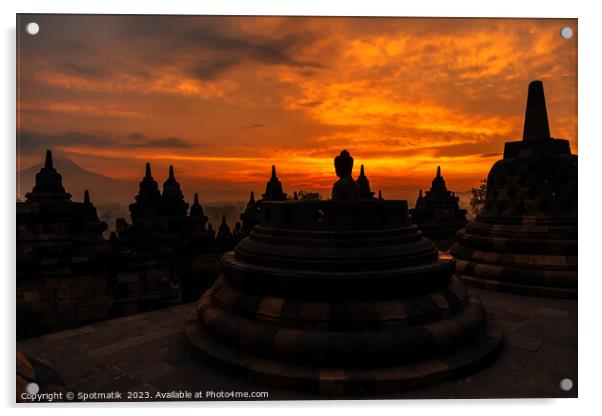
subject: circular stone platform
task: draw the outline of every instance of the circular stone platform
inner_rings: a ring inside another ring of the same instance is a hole
[[[440,256],[433,244],[422,235],[409,219],[406,201],[364,200],[290,201],[261,201],[259,223],[234,251],[223,255],[222,263],[223,274],[201,298],[193,315],[186,325],[186,333],[195,353],[251,382],[332,395],[395,392],[429,385],[460,376],[485,366],[493,360],[501,345],[502,333],[494,319],[487,316],[479,300],[452,277],[456,261],[449,256]]]
[[[433,358],[414,363],[371,368],[351,367],[318,367],[311,365],[284,362],[252,354],[234,348],[219,341],[209,333],[205,326],[199,322],[199,314],[210,293],[206,294],[193,312],[185,327],[185,332],[195,354],[209,363],[250,383],[262,384],[283,389],[301,390],[331,396],[339,396],[399,392],[417,388],[422,388],[446,381],[463,377],[488,366],[495,360],[502,344],[502,328],[494,317],[488,316],[486,325],[479,336],[459,350]]]

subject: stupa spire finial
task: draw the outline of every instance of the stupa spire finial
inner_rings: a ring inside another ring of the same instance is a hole
[[[254,191],[251,191],[250,196],[249,203],[255,203]]]
[[[195,193],[194,196],[194,202],[195,204],[199,204],[198,193]]]
[[[84,204],[88,205],[89,203],[90,205],[90,198],[89,191],[86,189],[84,192]]]
[[[435,176],[440,177],[441,177],[441,171],[440,166],[437,166],[437,175]]]
[[[169,168],[169,174],[168,178],[172,180],[176,179],[175,178],[173,165],[170,165]]]
[[[146,165],[145,172],[145,176],[146,178],[150,178],[152,177],[151,172],[151,167],[149,162],[147,162]]]
[[[46,154],[45,163],[45,168],[48,169],[52,169],[53,167],[52,151],[51,150],[47,150]]]
[[[550,134],[543,84],[541,81],[537,80],[529,84],[523,134],[523,141],[538,139],[542,139],[551,138]]]
[[[365,176],[364,171],[364,166],[365,165],[361,164],[360,172],[360,176]]]
[[[272,179],[276,179],[277,177],[276,173],[276,169],[275,165],[272,165],[272,170],[271,177]]]

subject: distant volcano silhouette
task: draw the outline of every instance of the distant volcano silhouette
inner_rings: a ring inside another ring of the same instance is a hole
[[[54,166],[62,176],[63,184],[67,192],[72,193],[72,200],[77,201],[83,201],[84,190],[88,189],[90,192],[91,199],[94,204],[107,204],[116,202],[123,203],[132,199],[135,193],[137,185],[136,181],[123,181],[86,170],[69,159],[55,155],[54,160]],[[35,176],[43,166],[43,162],[17,172],[17,190],[19,198],[25,199],[25,194],[31,190],[35,181]]]

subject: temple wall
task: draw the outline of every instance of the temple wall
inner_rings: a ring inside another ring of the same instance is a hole
[[[17,338],[24,338],[84,325],[93,322],[109,318],[109,309],[112,299],[104,273],[92,273],[78,276],[74,278],[69,274],[52,274],[33,278],[19,279],[17,283],[17,297],[16,301],[17,313]]]

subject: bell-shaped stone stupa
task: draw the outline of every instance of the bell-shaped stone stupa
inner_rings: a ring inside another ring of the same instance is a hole
[[[424,196],[421,189],[416,202],[415,208],[410,209],[411,218],[418,226],[421,231],[442,250],[447,250],[453,243],[457,231],[465,226],[467,222],[466,215],[466,210],[459,208],[459,198],[452,192],[447,189],[445,181],[442,175],[440,166],[438,166],[436,175],[432,182],[431,187]]]
[[[529,86],[523,136],[523,140],[505,143],[504,158],[494,164],[488,176],[486,202],[483,212],[459,234],[459,240],[450,251],[457,260],[457,272],[464,282],[477,286],[528,295],[574,298],[577,294],[577,156],[572,154],[568,140],[551,138],[542,81],[533,81]]]

